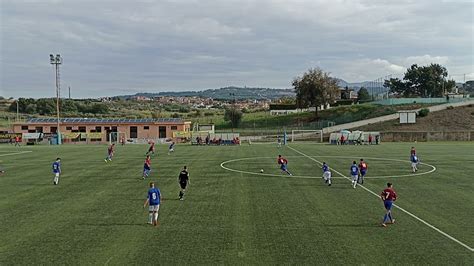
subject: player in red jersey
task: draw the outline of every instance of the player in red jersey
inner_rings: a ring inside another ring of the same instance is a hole
[[[143,175],[142,178],[144,179],[150,175],[151,171],[151,160],[150,155],[147,155],[145,160],[144,163]]]
[[[381,196],[382,201],[383,199],[385,210],[386,208],[386,212],[383,219],[382,226],[386,228],[386,225],[389,220],[392,225],[395,221],[392,217],[391,211],[393,203],[397,199],[397,195],[395,191],[393,190],[392,185],[391,183],[387,183],[387,188],[382,191]]]
[[[149,142],[150,146],[146,154],[144,155],[149,155],[150,153],[154,155],[155,153],[155,142],[153,141],[151,141]]]
[[[359,168],[359,174],[358,183],[363,184],[364,182],[364,178],[367,172],[368,168],[368,166],[366,162],[362,159],[360,159],[360,162],[358,166]]]
[[[114,154],[115,143],[111,144],[108,148],[108,154],[106,158],[105,159],[104,158],[105,162],[112,161],[112,158]]]
[[[284,172],[291,176],[293,175],[288,171],[287,166],[288,162],[287,159],[286,159],[280,155],[278,155],[277,162],[280,166],[280,169]]]
[[[411,147],[410,156],[416,155],[416,152],[415,147]]]

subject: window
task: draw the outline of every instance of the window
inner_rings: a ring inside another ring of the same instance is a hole
[[[101,126],[96,126],[95,128],[95,132],[101,132]]]
[[[72,130],[72,127],[71,126],[67,126],[66,129],[67,130]]]
[[[171,130],[177,130],[177,126],[171,126]]]
[[[28,130],[28,126],[21,126],[21,130]]]
[[[81,127],[77,128],[79,129],[79,132],[86,132],[86,127],[79,126]]]
[[[149,126],[144,126],[144,130],[149,130]]]
[[[43,133],[43,127],[35,127],[36,132],[34,133]]]

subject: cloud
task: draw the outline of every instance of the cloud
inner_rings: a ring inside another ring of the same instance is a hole
[[[7,96],[51,96],[54,76],[48,60],[49,53],[59,53],[65,58],[61,69],[62,85],[71,86],[77,97],[113,95],[128,88],[143,91],[201,89],[235,85],[274,87],[289,87],[292,79],[311,67],[319,66],[333,75],[351,81],[371,80],[390,74],[399,74],[412,64],[440,63],[459,80],[458,74],[473,73],[473,42],[472,3],[464,1],[358,0],[351,1],[337,0],[297,0],[293,1],[277,0],[176,1],[76,0],[65,1],[55,0],[5,0],[0,2],[0,94]]]

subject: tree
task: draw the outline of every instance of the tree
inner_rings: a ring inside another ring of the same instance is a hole
[[[296,103],[298,107],[303,108],[312,107],[316,107],[316,118],[318,115],[318,107],[334,102],[339,90],[337,83],[337,79],[330,77],[328,73],[324,72],[319,68],[310,69],[304,73],[302,77],[298,77],[294,79],[292,84],[294,87],[296,94]]]
[[[358,101],[369,101],[371,100],[371,96],[370,96],[368,91],[365,87],[361,87],[358,92]]]
[[[238,127],[238,126],[240,123],[243,116],[243,113],[238,109],[234,107],[230,107],[225,109],[224,117],[224,121],[228,121],[231,123],[232,127]]]
[[[384,86],[390,89],[391,92],[395,92],[401,94],[406,97],[416,96],[425,97],[441,97],[448,92],[451,92],[455,85],[454,80],[446,80],[448,73],[445,67],[438,64],[431,64],[428,66],[418,66],[417,64],[413,64],[405,73],[402,81],[399,79],[392,79],[385,81]]]

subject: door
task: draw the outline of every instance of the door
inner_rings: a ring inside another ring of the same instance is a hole
[[[159,138],[166,138],[166,126],[159,126]]]
[[[130,138],[136,139],[137,137],[138,139],[138,131],[137,126],[130,126]]]

